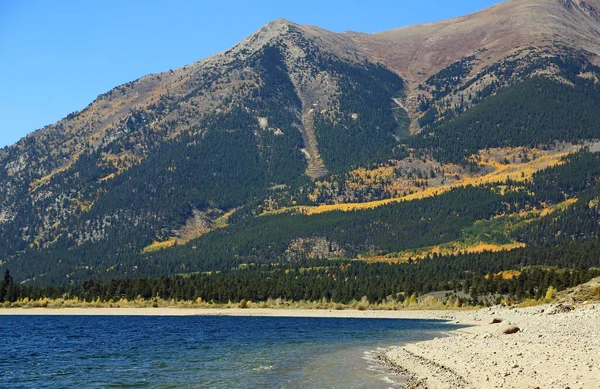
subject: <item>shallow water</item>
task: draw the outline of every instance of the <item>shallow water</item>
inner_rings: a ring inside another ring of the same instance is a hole
[[[88,316],[1,316],[0,321],[0,387],[15,388],[313,388],[397,388],[401,379],[374,362],[372,356],[378,349],[413,341],[433,338],[451,327],[443,322],[421,320],[246,317],[147,317]]]

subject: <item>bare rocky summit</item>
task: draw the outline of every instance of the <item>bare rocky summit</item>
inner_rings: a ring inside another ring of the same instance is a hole
[[[509,0],[472,14],[438,22],[400,28],[373,34],[349,34],[360,47],[373,58],[379,60],[416,85],[422,82],[428,77],[454,62],[478,51],[486,51],[475,71],[507,57],[520,49],[528,47],[542,47],[559,43],[598,54],[600,50],[600,20],[597,16],[600,9],[600,2],[596,0],[583,1],[577,0]]]

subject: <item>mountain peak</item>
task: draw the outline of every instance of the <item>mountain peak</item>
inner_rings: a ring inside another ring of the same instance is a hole
[[[268,23],[262,27],[250,36],[251,37],[255,35],[270,35],[268,36],[277,35],[284,35],[289,32],[290,28],[301,28],[301,26],[286,19],[282,18],[278,18]]]
[[[297,26],[299,25],[295,23],[288,20],[284,18],[278,18],[266,24],[265,27],[271,27],[284,25],[287,26]]]
[[[546,47],[550,45],[561,44],[594,53],[600,53],[600,0],[508,0],[478,12],[453,19],[383,31],[375,34],[352,34],[352,39],[370,56],[379,60],[405,78],[415,86],[432,75],[454,62],[471,55],[478,50],[486,50],[486,57],[479,63],[480,67],[500,60],[515,52],[517,48],[532,47]]]
[[[224,54],[231,55],[238,59],[246,57],[268,45],[275,45],[278,43],[284,42],[286,46],[297,46],[300,40],[308,40],[321,50],[352,62],[362,62],[365,58],[348,35],[335,33],[316,26],[298,24],[283,18],[278,18],[268,23],[233,47]],[[304,43],[299,45],[303,47]]]
[[[294,27],[298,28],[300,26],[283,18],[279,18],[268,23],[233,47],[228,53],[243,57],[258,50],[267,45],[271,44],[286,35],[290,33],[290,29]]]

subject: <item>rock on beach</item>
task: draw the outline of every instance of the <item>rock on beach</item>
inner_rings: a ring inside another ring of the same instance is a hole
[[[526,308],[510,309],[503,307],[486,308],[479,311],[444,313],[445,319],[472,325],[452,332],[451,336],[390,349],[386,354],[387,360],[412,376],[417,388],[439,389],[490,388],[515,389],[533,389],[537,387],[547,389],[583,388],[598,389],[600,380],[600,311],[596,305],[587,305],[569,308],[551,305]],[[503,319],[501,324],[493,319]]]

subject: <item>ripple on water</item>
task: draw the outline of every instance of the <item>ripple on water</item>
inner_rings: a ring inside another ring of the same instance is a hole
[[[0,360],[0,388],[51,388],[74,387],[97,388],[141,388],[145,387],[176,388],[260,388],[313,389],[327,387],[355,389],[383,389],[399,387],[395,374],[377,362],[376,356],[383,348],[405,342],[432,338],[450,327],[440,322],[396,320],[294,318],[175,317],[129,317],[5,316],[0,327],[0,355],[11,356]],[[23,337],[14,330],[32,335]]]
[[[266,365],[262,366],[259,366],[252,369],[253,371],[260,372],[264,372],[271,371],[275,369],[275,366],[271,365]]]

